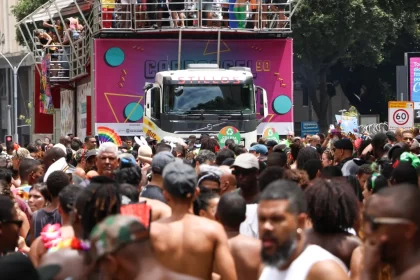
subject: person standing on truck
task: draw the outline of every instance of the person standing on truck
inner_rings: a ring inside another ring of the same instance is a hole
[[[198,8],[199,24],[201,24],[201,27],[211,27],[212,25],[212,20],[211,22],[212,16],[212,0],[198,0]]]
[[[234,14],[237,21],[238,27],[242,29],[246,27],[246,10],[247,0],[236,0],[236,2],[234,6]]]
[[[275,28],[280,29],[286,28],[287,24],[287,19],[288,19],[285,14],[285,9],[286,5],[288,2],[288,0],[273,0],[273,5],[271,5],[271,9],[276,12],[279,13],[279,20],[277,20],[277,22],[274,26]]]
[[[268,6],[269,6],[271,1],[269,0],[259,0],[262,1],[261,6],[261,27],[262,29],[267,28],[267,22]]]
[[[146,0],[137,0],[137,3],[133,4],[135,17],[134,16],[135,22],[135,28],[145,28],[146,16],[147,9],[147,5]],[[149,14],[150,15],[153,13]]]
[[[246,1],[244,0],[229,0],[229,16],[230,20],[229,24],[230,28],[245,28],[246,10]]]
[[[102,28],[112,28],[113,14],[115,6],[115,0],[102,0]]]
[[[183,9],[184,11],[184,0],[169,0],[169,9],[170,9],[173,22],[175,28],[177,27],[184,28],[184,15],[182,12]]]

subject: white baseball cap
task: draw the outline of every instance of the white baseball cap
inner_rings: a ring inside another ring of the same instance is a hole
[[[239,167],[245,169],[250,169],[254,168],[259,170],[259,166],[258,159],[253,154],[249,153],[243,153],[236,157],[236,158],[232,167]]]

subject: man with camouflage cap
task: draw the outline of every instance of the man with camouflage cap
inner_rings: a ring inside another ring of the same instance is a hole
[[[108,217],[100,223],[92,230],[90,238],[91,242],[90,254],[95,265],[95,268],[99,269],[100,276],[99,279],[107,279],[103,277],[112,275],[113,279],[183,279],[192,280],[196,278],[180,274],[170,271],[159,263],[153,255],[152,248],[149,239],[149,228],[142,224],[135,216],[116,215]]]

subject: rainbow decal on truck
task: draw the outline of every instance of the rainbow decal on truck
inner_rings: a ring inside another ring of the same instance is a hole
[[[103,126],[111,128],[119,135],[139,135],[143,132],[144,94],[143,89],[145,82],[153,82],[157,72],[171,69],[178,70],[178,40],[174,39],[163,40],[153,39],[95,39],[95,74],[94,111],[95,127]],[[220,68],[228,68],[234,66],[242,66],[251,68],[254,78],[254,84],[263,87],[267,92],[269,107],[269,116],[258,127],[258,134],[262,134],[266,127],[273,127],[281,136],[293,129],[293,66],[292,39],[232,40],[221,40]],[[217,51],[217,40],[182,40],[181,61],[181,69],[185,69],[186,65],[193,63],[216,63]]]

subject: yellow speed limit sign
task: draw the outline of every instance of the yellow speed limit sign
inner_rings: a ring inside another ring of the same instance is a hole
[[[414,127],[414,103],[407,101],[390,101],[388,104],[388,129],[393,132],[399,128],[404,129],[410,129]]]

